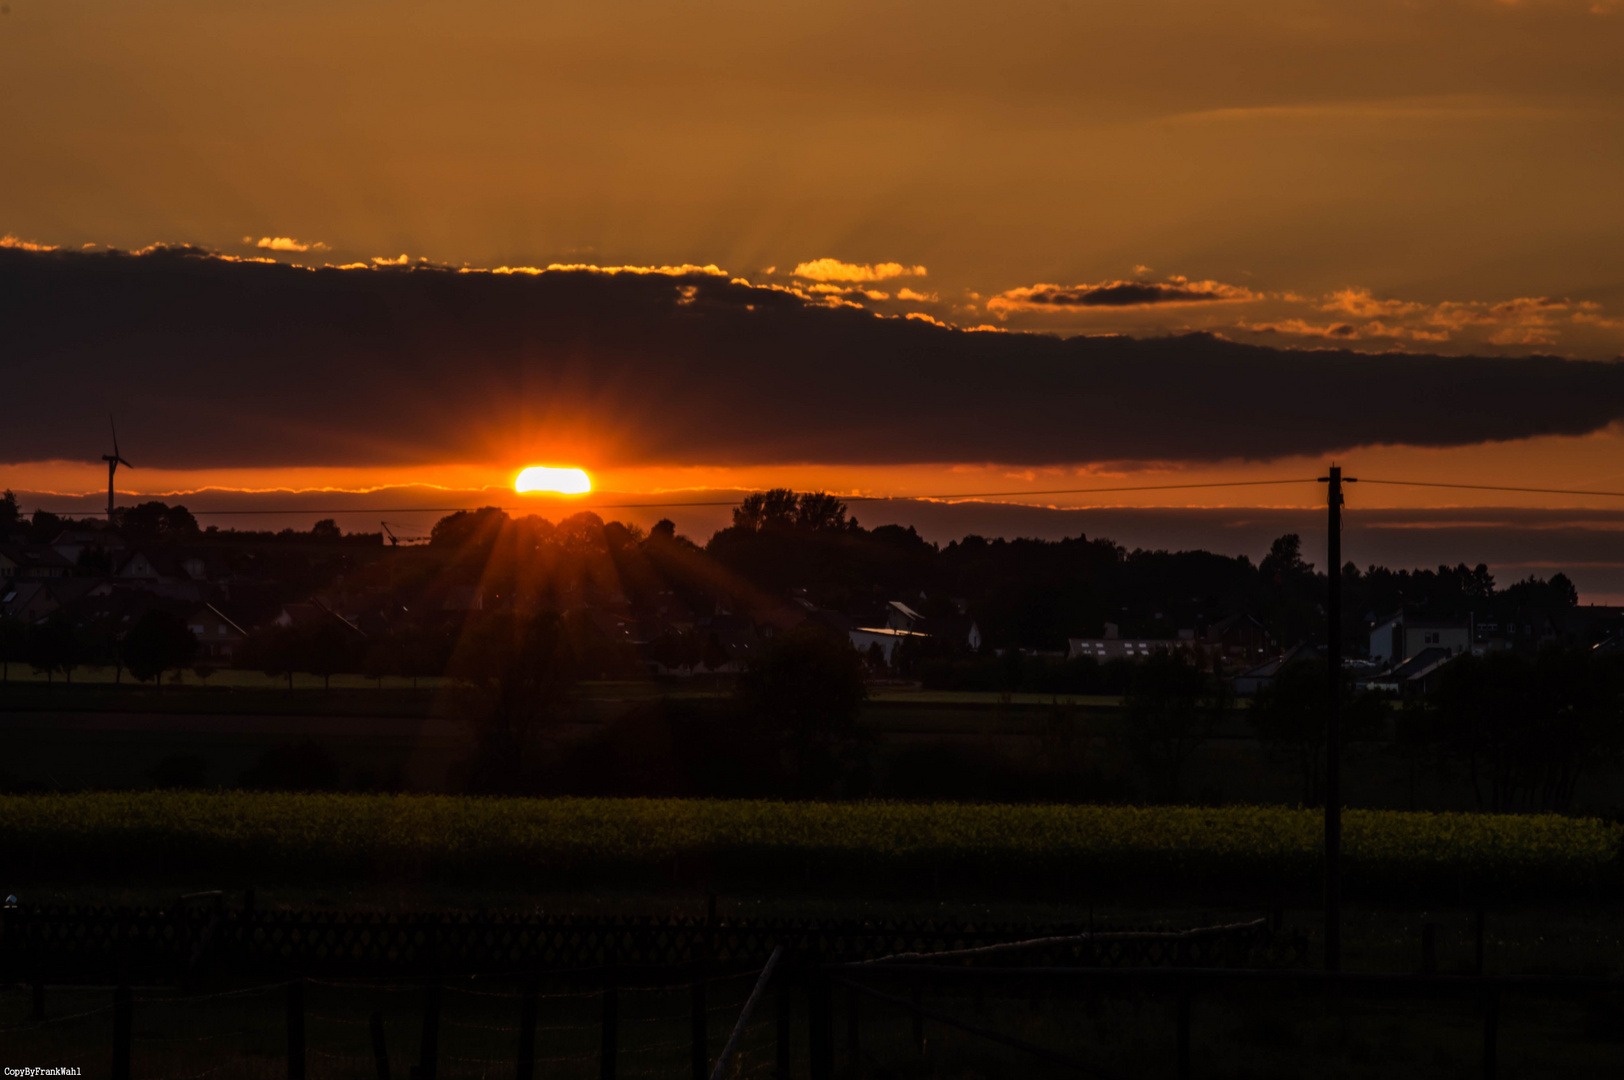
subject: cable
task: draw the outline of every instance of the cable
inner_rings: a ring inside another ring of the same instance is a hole
[[[1138,485],[1049,490],[909,495],[863,495],[837,496],[844,502],[897,501],[939,501],[963,499],[1008,498],[1051,495],[1181,490],[1313,483],[1312,477],[1287,479],[1217,482],[1158,485]],[[189,510],[193,516],[336,514],[363,513],[448,513],[479,510],[485,507],[399,507],[395,508],[351,507],[318,508]],[[608,509],[704,507],[736,506],[738,499],[710,501],[599,503],[582,507],[589,510]],[[504,511],[533,509],[528,505],[492,507]],[[44,511],[65,516],[84,511]]]
[[[1624,491],[1612,491],[1564,489],[1456,483],[1430,482],[1371,479],[1361,477],[1354,481],[1360,483],[1399,486],[1534,493],[1596,496],[1624,498]]]

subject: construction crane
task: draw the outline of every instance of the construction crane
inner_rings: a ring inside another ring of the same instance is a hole
[[[391,530],[388,521],[381,521],[380,523],[390,546],[399,546],[403,541],[409,545],[417,543],[425,542],[430,538],[418,536],[399,537]]]

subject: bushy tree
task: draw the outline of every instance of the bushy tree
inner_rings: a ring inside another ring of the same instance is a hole
[[[806,625],[774,637],[738,681],[737,699],[747,715],[779,732],[794,778],[794,791],[801,798],[831,782],[843,757],[859,743],[858,711],[867,694],[862,658],[845,637],[815,626]]]
[[[82,643],[73,626],[64,619],[53,618],[29,627],[26,648],[27,658],[34,671],[47,674],[48,684],[54,680],[54,674],[61,672],[70,683],[72,672],[82,660]]]
[[[1571,809],[1582,777],[1617,763],[1624,754],[1624,659],[1579,648],[1552,646],[1535,655],[1504,652],[1458,657],[1439,671],[1430,692],[1409,702],[1402,717],[1401,738],[1410,751],[1446,775],[1460,775],[1470,787],[1479,808],[1499,812],[1524,808],[1563,812]]]
[[[191,539],[197,535],[199,530],[194,516],[183,506],[171,506],[159,501],[150,501],[115,511],[114,522],[118,530],[125,538],[137,543]]]
[[[1159,651],[1138,665],[1124,700],[1126,719],[1125,744],[1146,777],[1151,797],[1168,802],[1179,801],[1184,769],[1198,748],[1208,739],[1229,701],[1227,682],[1198,668],[1184,654]]]
[[[1275,678],[1258,692],[1247,712],[1247,719],[1270,756],[1295,766],[1301,780],[1304,805],[1322,805],[1324,800],[1324,768],[1328,689],[1327,663],[1321,658],[1287,664],[1277,671]],[[1339,720],[1344,743],[1380,734],[1387,709],[1379,695],[1357,692],[1351,676],[1342,677]]]
[[[568,694],[578,677],[578,664],[562,620],[554,613],[546,612],[531,616],[501,612],[469,626],[452,657],[448,674],[460,684],[460,714],[473,728],[477,750],[469,785],[476,790],[504,792],[522,791],[533,754],[543,739],[554,732],[564,717]]]
[[[9,682],[9,668],[11,664],[24,662],[28,657],[28,626],[22,620],[12,617],[0,616],[0,682]]]
[[[144,613],[131,628],[122,642],[121,653],[124,665],[138,681],[156,679],[160,690],[164,672],[185,667],[191,663],[198,650],[198,640],[181,615],[155,608]]]

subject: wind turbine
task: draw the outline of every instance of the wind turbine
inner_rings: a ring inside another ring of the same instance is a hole
[[[114,514],[114,478],[117,467],[121,464],[128,468],[134,467],[120,455],[116,435],[116,425],[110,415],[114,450],[111,455],[102,454],[102,459],[108,463],[109,471],[107,511],[109,522],[111,522]]]

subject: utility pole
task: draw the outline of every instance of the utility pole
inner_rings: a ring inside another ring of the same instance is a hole
[[[1340,783],[1340,683],[1342,644],[1341,639],[1341,512],[1343,500],[1341,467],[1332,465],[1320,482],[1328,482],[1327,651],[1328,673],[1328,696],[1326,722],[1326,772],[1324,790],[1324,966],[1327,971],[1340,971],[1341,947],[1340,895],[1341,802]]]

